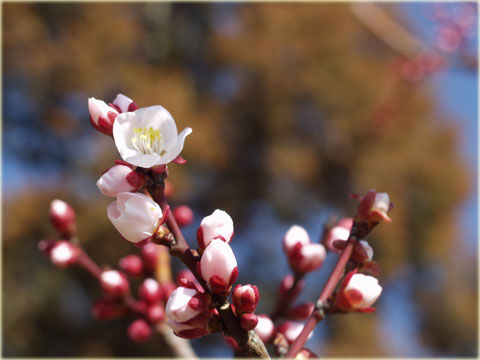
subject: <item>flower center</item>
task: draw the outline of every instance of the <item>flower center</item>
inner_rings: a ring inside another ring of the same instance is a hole
[[[133,130],[135,135],[131,140],[133,147],[139,152],[143,154],[148,154],[157,153],[162,155],[166,152],[163,149],[164,142],[159,130],[155,130],[151,127],[149,128],[136,128]]]

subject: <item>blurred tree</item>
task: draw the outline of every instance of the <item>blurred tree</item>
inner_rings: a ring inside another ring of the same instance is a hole
[[[181,3],[93,4],[8,3],[3,5],[4,83],[3,100],[5,160],[25,164],[28,170],[22,191],[4,194],[4,356],[168,356],[154,340],[141,347],[124,342],[124,326],[94,323],[88,316],[93,294],[100,293],[83,274],[53,269],[36,252],[36,241],[52,233],[47,226],[47,210],[51,198],[60,197],[72,203],[78,211],[81,242],[100,263],[114,265],[119,256],[133,250],[115,234],[104,213],[109,200],[100,197],[94,186],[99,173],[110,166],[117,154],[112,142],[88,127],[87,96],[111,100],[118,91],[132,97],[141,106],[161,104],[174,114],[179,130],[190,125],[195,131],[188,139],[183,155],[189,162],[184,166],[172,166],[171,178],[177,190],[173,203],[191,203],[203,217],[217,207],[229,210],[239,230],[253,223],[248,213],[258,199],[270,203],[281,222],[307,221],[316,208],[352,215],[355,204],[347,199],[348,193],[362,193],[371,188],[388,192],[395,203],[392,225],[379,227],[372,237],[385,282],[407,281],[418,315],[421,342],[437,355],[473,356],[477,347],[475,255],[462,253],[463,262],[451,254],[461,252],[454,220],[455,208],[468,193],[471,177],[456,150],[456,130],[436,112],[428,85],[416,86],[399,81],[390,64],[395,54],[364,29],[349,12],[348,4],[185,4]],[[388,356],[392,352],[380,333],[378,316],[352,316],[329,319],[327,341],[322,349],[311,349],[326,356]],[[386,117],[378,116],[378,105],[397,91],[401,95],[397,111]],[[274,288],[265,275],[255,280],[260,288]],[[270,294],[263,299],[265,310],[271,307],[274,296]],[[398,279],[398,272],[407,267],[412,270],[407,278]],[[263,239],[273,246],[279,247],[279,239]],[[206,344],[219,342],[204,338]]]

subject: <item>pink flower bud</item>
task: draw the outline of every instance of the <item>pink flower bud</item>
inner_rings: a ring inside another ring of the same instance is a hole
[[[189,206],[183,205],[184,206],[179,206],[175,208],[172,212],[179,227],[184,227],[188,226],[193,222],[194,216],[193,212]]]
[[[318,359],[318,355],[317,355],[308,349],[306,348],[302,348],[297,354],[295,358],[295,360],[299,360],[314,359]]]
[[[279,326],[277,329],[278,332],[283,334],[290,345],[291,344],[294,343],[293,342],[298,336],[301,332],[304,326],[302,323],[291,321],[287,321]],[[307,339],[310,339],[313,335],[313,330],[309,335]]]
[[[49,213],[52,224],[56,230],[66,238],[70,238],[75,230],[75,212],[72,207],[65,202],[61,200],[56,199],[51,202]]]
[[[238,270],[235,256],[230,246],[222,240],[215,239],[211,241],[205,250],[201,258],[200,263],[201,276],[207,283],[210,289],[211,290],[216,293],[224,293],[228,292],[231,286],[238,276]]]
[[[307,319],[313,311],[314,307],[314,303],[313,302],[309,302],[307,303],[301,304],[289,309],[287,312],[287,317],[292,320],[298,321]]]
[[[367,241],[363,240],[360,240],[355,247],[352,256],[353,258],[362,263],[366,261],[368,261],[372,260],[374,252],[373,253],[373,248],[369,245]]]
[[[299,274],[304,274],[315,270],[319,268],[323,263],[326,257],[326,251],[323,245],[316,243],[312,243],[304,245],[297,244],[297,246],[291,254],[289,260],[290,265],[295,272]]]
[[[438,32],[436,43],[437,47],[444,52],[451,53],[457,50],[460,45],[462,41],[462,35],[460,31],[456,27],[452,26],[442,26]]]
[[[94,97],[88,99],[88,106],[90,114],[90,122],[93,127],[97,130],[107,135],[113,135],[113,125],[118,114],[116,109],[107,105],[104,101],[95,99]]]
[[[158,322],[162,322],[166,319],[165,311],[162,305],[158,304],[154,304],[148,308],[147,315],[149,321],[153,324],[160,323]]]
[[[234,234],[233,221],[229,215],[225,211],[217,209],[210,215],[206,217],[202,220],[199,228],[197,232],[197,239],[199,246],[203,249],[207,247],[213,239],[220,239],[228,243],[230,242]]]
[[[258,320],[257,326],[253,329],[264,343],[268,343],[272,338],[275,332],[275,328],[274,324],[270,318],[266,315],[259,315],[257,316]]]
[[[157,281],[151,278],[147,278],[140,286],[138,291],[139,299],[143,300],[150,304],[156,303],[162,299],[163,293],[162,289]]]
[[[103,195],[111,197],[117,197],[118,194],[124,192],[128,192],[136,190],[143,185],[144,181],[143,176],[134,171],[130,167],[123,165],[115,165],[103,174],[97,182],[97,186]]]
[[[126,308],[121,304],[111,299],[101,298],[94,303],[92,307],[92,315],[94,319],[98,321],[115,319],[121,317],[126,312]]]
[[[78,247],[68,241],[62,240],[54,244],[51,249],[49,257],[52,263],[57,266],[62,267],[67,267],[77,263],[79,255],[79,251]]]
[[[382,291],[382,287],[378,284],[378,280],[374,277],[357,273],[357,270],[353,270],[343,279],[334,302],[335,307],[343,311],[347,311],[370,312],[375,310],[371,306],[379,297]]]
[[[293,225],[289,229],[284,236],[283,241],[283,248],[288,257],[291,254],[297,244],[305,245],[311,242],[308,234],[306,230],[302,227],[297,225]]]
[[[118,94],[114,100],[113,100],[112,104],[119,113],[128,112],[132,112],[138,109],[137,103],[136,105],[133,101],[133,100],[126,96],[122,94]]]
[[[180,322],[185,322],[193,318],[197,315],[206,310],[208,305],[204,295],[198,292],[197,290],[183,287],[178,287],[171,295],[166,306],[166,311],[168,319]]]
[[[129,283],[126,276],[122,273],[118,271],[114,270],[107,270],[103,271],[100,277],[100,283],[103,290],[106,294],[112,297],[122,297],[126,295],[129,291]]]
[[[133,243],[140,243],[148,241],[156,231],[160,223],[162,216],[162,212],[158,204],[144,194],[125,192],[118,194],[116,201],[109,205],[107,209],[108,217],[119,233],[127,240]]]
[[[150,271],[153,272],[155,271],[157,266],[158,260],[159,245],[157,245],[153,243],[147,243],[146,245],[141,248],[141,259],[142,257],[144,267]]]
[[[208,323],[212,315],[208,310],[208,301],[205,294],[200,293],[196,290],[188,288],[178,287],[171,295],[166,305],[167,323],[179,337],[191,339],[200,337],[209,333]]]
[[[258,322],[258,318],[255,314],[251,313],[245,313],[241,316],[240,321],[241,327],[245,330],[249,331],[254,329],[257,326]]]
[[[235,288],[233,292],[232,299],[233,304],[237,315],[244,313],[253,313],[259,301],[259,293],[258,288],[254,285],[245,285],[243,286],[239,284]]]
[[[378,222],[384,220],[387,222],[391,222],[391,219],[387,215],[393,206],[390,201],[389,197],[387,193],[378,193],[374,190],[370,190],[365,196],[361,197],[360,203],[358,209],[358,215],[360,220],[370,222]]]
[[[328,231],[324,240],[324,244],[328,250],[338,252],[340,251],[332,244],[336,240],[341,240],[345,242],[347,241],[350,234],[351,229],[353,225],[353,218],[344,218],[339,221]]]
[[[147,341],[152,335],[152,331],[150,326],[145,320],[141,319],[137,319],[128,326],[127,333],[129,337],[132,341],[136,343],[141,344]]]
[[[139,256],[135,255],[129,255],[122,257],[119,261],[119,268],[129,275],[134,276],[140,276],[143,272],[143,267],[142,260]]]

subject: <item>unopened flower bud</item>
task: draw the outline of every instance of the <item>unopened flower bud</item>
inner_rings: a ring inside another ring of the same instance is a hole
[[[167,323],[179,337],[191,339],[203,336],[209,333],[208,323],[211,316],[208,310],[208,301],[206,296],[194,289],[179,287],[171,294],[166,306]]]
[[[199,228],[197,232],[197,240],[200,248],[205,249],[210,243],[214,239],[220,239],[228,243],[230,242],[234,234],[233,221],[229,215],[225,211],[217,209],[210,215],[206,217],[202,220]]]
[[[357,270],[353,270],[345,277],[340,286],[334,302],[335,307],[343,311],[371,312],[375,310],[371,306],[379,297],[382,291],[382,287],[378,284],[378,280],[374,277],[356,273]]]
[[[289,262],[291,267],[296,273],[300,274],[304,274],[318,269],[323,263],[326,257],[326,251],[323,245],[316,243],[310,243],[305,245],[298,245],[294,250],[289,257]]]
[[[152,331],[150,326],[145,320],[141,319],[137,319],[129,325],[127,329],[127,333],[129,337],[132,341],[136,343],[141,344],[147,341],[152,335]]]
[[[235,256],[230,246],[222,240],[214,239],[209,244],[202,255],[200,262],[201,275],[211,290],[216,293],[227,293],[238,275],[238,270]]]
[[[62,267],[67,267],[77,263],[80,252],[77,246],[68,241],[62,240],[55,243],[51,249],[49,257],[52,263],[57,266]]]
[[[122,94],[118,94],[114,100],[113,100],[112,104],[119,113],[128,112],[132,112],[138,109],[138,105],[133,102],[133,100],[126,96]]]
[[[258,318],[255,314],[251,313],[245,313],[241,316],[240,321],[240,323],[242,328],[247,331],[253,330],[257,325],[258,323]]]
[[[253,329],[264,343],[268,343],[272,338],[275,332],[275,328],[274,324],[270,318],[266,315],[259,315],[257,316],[258,320],[257,326]]]
[[[287,312],[287,317],[292,320],[299,321],[307,319],[313,311],[315,306],[313,302],[309,302],[307,303],[301,304],[289,309]]]
[[[306,348],[302,348],[297,354],[295,358],[295,360],[299,360],[314,359],[318,359],[318,355],[317,355],[310,350]]]
[[[299,336],[304,326],[302,323],[291,321],[287,321],[279,326],[277,329],[278,332],[282,333],[285,337],[289,344],[292,344],[295,339]],[[313,330],[309,335],[307,339],[310,339],[313,335]]]
[[[144,267],[151,272],[155,272],[158,262],[159,245],[157,245],[153,243],[147,243],[146,245],[141,248],[141,256],[143,263]]]
[[[97,182],[97,186],[103,195],[111,197],[117,197],[118,194],[124,192],[129,192],[137,190],[143,185],[145,181],[143,176],[130,168],[130,167],[123,165],[115,165],[104,173]]]
[[[353,252],[352,257],[354,259],[360,262],[361,263],[372,260],[374,252],[373,253],[373,248],[369,245],[367,241],[363,240],[360,240],[356,245]]]
[[[388,216],[388,213],[391,209],[393,205],[390,201],[389,197],[387,193],[378,193],[374,190],[370,190],[365,196],[361,197],[360,203],[358,209],[358,215],[360,220],[370,222],[378,222],[384,220],[387,222],[391,222],[391,220]]]
[[[117,116],[118,116],[118,111],[114,108],[107,105],[103,100],[98,100],[92,97],[88,99],[88,105],[90,116],[90,122],[93,127],[97,130],[107,135],[112,135],[113,131],[113,125]]]
[[[152,236],[158,228],[162,218],[162,212],[158,204],[144,194],[125,192],[118,194],[116,201],[109,205],[107,209],[108,217],[122,237],[131,242],[137,244],[141,244],[150,240]]]
[[[92,315],[94,319],[98,321],[115,319],[121,317],[126,312],[126,308],[120,303],[116,301],[111,299],[101,298],[94,303],[92,307]]]
[[[72,207],[65,202],[61,200],[56,199],[52,201],[49,212],[51,221],[55,229],[66,238],[70,238],[73,234],[75,230],[75,212]]]
[[[237,315],[244,313],[253,313],[259,301],[259,293],[258,288],[254,285],[245,285],[243,286],[239,284],[234,288],[232,297],[232,301]]]
[[[150,304],[155,303],[162,299],[163,295],[162,289],[157,281],[151,278],[146,278],[139,288],[138,293],[140,299],[145,301]]]
[[[188,226],[193,223],[194,216],[193,212],[191,208],[185,205],[181,206],[179,206],[174,209],[172,213],[173,213],[175,219],[179,227],[184,227]]]
[[[302,227],[297,225],[293,225],[286,233],[283,238],[283,248],[288,257],[291,254],[297,244],[305,245],[311,243],[310,238],[306,230]]]
[[[116,270],[107,270],[103,271],[100,277],[100,283],[103,290],[106,294],[112,297],[122,297],[126,295],[129,291],[129,283],[127,277],[122,273]]]
[[[127,274],[133,276],[140,276],[143,272],[143,267],[142,260],[139,256],[135,255],[128,255],[121,258],[118,263],[120,269],[122,270]]]
[[[147,315],[149,321],[153,324],[155,324],[164,321],[166,317],[164,308],[162,305],[158,304],[154,304],[148,308]]]
[[[39,242],[37,246],[38,250],[48,257],[50,257],[50,253],[53,247],[58,241],[59,240],[51,239],[44,239],[40,241]]]
[[[338,248],[333,245],[334,241],[340,240],[345,242],[348,240],[353,223],[353,218],[344,218],[339,221],[328,231],[324,240],[324,244],[327,248],[327,249],[331,251],[340,252]]]

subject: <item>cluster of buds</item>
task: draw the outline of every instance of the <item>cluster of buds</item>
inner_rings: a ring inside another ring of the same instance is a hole
[[[283,239],[283,248],[287,256],[291,269],[297,274],[304,274],[316,270],[322,266],[326,256],[326,252],[325,248],[322,244],[312,243],[308,234],[304,228],[294,224],[286,233]]]

